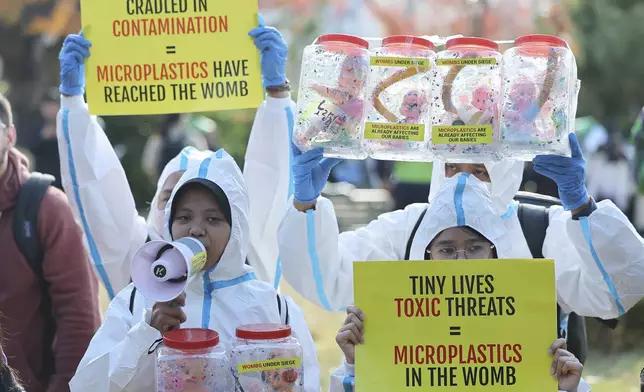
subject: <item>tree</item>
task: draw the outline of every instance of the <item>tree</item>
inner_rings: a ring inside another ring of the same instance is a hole
[[[644,35],[644,4],[639,0],[585,0],[571,8],[571,16],[576,29],[576,35],[579,48],[578,58],[579,78],[582,82],[579,100],[578,116],[591,115],[603,123],[617,129],[628,129],[644,104],[644,90],[641,85],[644,80],[644,53],[641,49]]]

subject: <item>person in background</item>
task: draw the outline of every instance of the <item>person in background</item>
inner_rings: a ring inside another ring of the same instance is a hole
[[[433,164],[428,162],[378,161],[378,170],[383,182],[385,189],[389,190],[394,200],[395,210],[402,209],[411,204],[424,202],[429,194]]]
[[[56,136],[56,118],[60,105],[57,94],[52,91],[47,91],[42,100],[40,107],[40,115],[41,121],[39,138],[31,151],[35,158],[35,171],[52,175],[55,179],[53,185],[62,190],[59,152],[58,151],[58,144]]]
[[[644,296],[644,241],[624,214],[610,201],[595,202],[588,194],[585,183],[585,162],[575,135],[570,133],[571,156],[538,156],[532,161],[536,171],[556,181],[563,206],[552,206],[542,216],[549,221],[542,248],[543,257],[556,260],[558,302],[564,314],[574,312],[581,316],[609,320],[621,316]],[[340,309],[353,301],[353,261],[419,259],[426,245],[413,236],[414,227],[420,227],[433,218],[425,213],[428,203],[410,204],[404,209],[385,214],[358,230],[339,233],[335,211],[331,202],[320,195],[330,170],[339,160],[323,158],[323,149],[314,149],[305,153],[293,146],[294,195],[279,228],[279,249],[285,277],[298,293],[331,311]],[[462,164],[434,161],[429,207],[443,182],[461,173],[469,173],[485,183],[490,190],[494,207],[512,237],[513,258],[533,258],[522,226],[529,228],[531,222],[521,222],[518,202],[513,201],[521,183],[524,162],[506,161],[490,164]]]
[[[24,392],[23,388],[20,384],[19,379],[12,368],[8,364],[8,359],[3,349],[4,336],[1,327],[0,329],[0,392]]]
[[[38,210],[36,227],[28,227],[39,243],[42,253],[38,260],[30,260],[24,249],[19,248],[13,226],[21,190],[30,177],[29,162],[15,147],[16,135],[10,103],[0,94],[0,250],[3,254],[0,258],[0,308],[3,314],[2,325],[7,338],[5,349],[11,367],[17,371],[27,392],[69,392],[68,384],[100,322],[98,299],[98,284],[89,264],[83,242],[83,237],[64,193],[54,187],[47,188]]]
[[[511,257],[512,247],[512,239],[499,216],[495,212],[489,191],[483,182],[468,173],[461,173],[445,181],[430,205],[426,215],[431,217],[418,232],[419,241],[423,243],[423,260],[451,260],[455,263],[463,259],[474,259],[479,260]],[[336,341],[344,355],[343,365],[336,369],[331,375],[330,392],[342,392],[354,390],[357,381],[354,370],[355,360],[355,346],[364,343],[364,335],[366,315],[356,306],[348,306],[346,320],[336,336]],[[557,377],[560,391],[573,392],[588,392],[591,388],[580,378],[583,367],[576,357],[565,349],[565,339],[559,339],[551,345],[550,352],[553,356],[553,375]],[[546,368],[543,377],[547,377]]]
[[[210,152],[201,152],[194,148],[185,148],[166,165],[159,179],[147,219],[139,216],[125,172],[109,140],[94,116],[90,115],[83,97],[85,82],[83,60],[89,56],[91,43],[79,35],[69,35],[59,55],[61,66],[61,109],[58,115],[57,129],[63,186],[86,237],[92,263],[111,299],[130,282],[130,259],[147,238],[158,239],[163,238],[163,211],[172,190],[184,171],[202,161]],[[260,16],[259,27],[248,33],[260,53],[263,84],[267,93],[266,99],[258,108],[246,151],[244,170],[244,176],[250,192],[251,210],[258,223],[251,225],[249,261],[256,269],[257,278],[278,286],[281,274],[278,261],[277,229],[290,193],[290,143],[296,103],[290,99],[290,86],[285,74],[288,49],[279,31],[271,27],[266,27]],[[268,194],[266,189],[275,189]]]
[[[628,215],[630,204],[636,189],[632,176],[631,165],[624,152],[619,134],[613,133],[609,141],[603,145],[592,155],[588,158],[588,192],[595,197],[598,201],[605,200],[611,200],[622,211]]]
[[[220,149],[194,167],[185,172],[175,187],[165,208],[164,225],[167,237],[173,240],[189,237],[199,240],[205,246],[207,260],[201,271],[188,283],[184,294],[171,302],[178,303],[180,308],[167,302],[155,303],[135,292],[133,283],[123,289],[111,303],[101,327],[93,339],[70,385],[73,392],[86,392],[153,391],[155,387],[154,367],[155,355],[150,355],[150,348],[165,331],[181,328],[208,328],[218,331],[224,343],[234,342],[236,328],[242,325],[264,323],[288,324],[303,348],[303,386],[296,389],[306,392],[320,392],[320,377],[315,345],[305,322],[303,314],[292,299],[281,295],[269,284],[256,279],[253,268],[245,264],[249,243],[250,228],[253,224],[253,213],[250,209],[249,200],[250,195],[241,171],[231,156]]]

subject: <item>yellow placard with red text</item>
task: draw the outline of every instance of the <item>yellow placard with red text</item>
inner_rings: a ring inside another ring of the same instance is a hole
[[[131,115],[200,112],[258,107],[263,99],[259,54],[248,32],[258,25],[258,0],[127,0],[111,1],[81,0],[83,34],[92,44],[90,55],[85,64],[87,97],[90,113],[100,115]]]
[[[557,391],[557,383],[550,374],[552,359],[547,350],[556,338],[556,298],[554,261],[539,259],[521,260],[493,259],[485,260],[359,262],[353,263],[355,305],[365,313],[365,344],[356,347],[356,392],[388,392],[408,390],[439,391],[511,391],[532,392]]]

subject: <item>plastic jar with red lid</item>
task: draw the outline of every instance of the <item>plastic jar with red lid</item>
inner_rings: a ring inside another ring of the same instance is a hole
[[[425,38],[413,36],[398,35],[384,38],[381,47],[371,50],[369,86],[368,95],[370,102],[368,116],[364,130],[364,145],[370,157],[375,159],[403,161],[432,161],[428,144],[429,138],[431,111],[431,78],[436,56],[434,44]]]
[[[367,101],[367,82],[369,74],[369,43],[360,37],[342,34],[329,34],[318,37],[315,43],[306,47],[303,53],[297,107],[297,116],[294,129],[293,141],[303,152],[318,147],[324,148],[324,156],[348,159],[365,159],[367,155],[362,146],[362,137]]]
[[[431,151],[441,160],[453,162],[480,162],[495,161],[501,159],[498,137],[499,104],[501,96],[501,63],[502,57],[497,43],[484,38],[470,37],[461,37],[448,40],[445,45],[445,49],[437,53],[437,57],[432,92],[432,112]]]
[[[570,148],[568,138],[569,133],[574,132],[578,92],[577,69],[575,58],[566,41],[558,37],[546,35],[527,35],[516,39],[513,47],[503,53],[503,86],[501,110],[501,142],[505,155],[509,158],[528,161],[538,154],[570,155]]]
[[[303,382],[303,356],[302,349],[297,339],[291,336],[291,326],[278,324],[254,324],[241,326],[236,329],[236,341],[233,346],[231,358],[234,376],[239,385],[237,390],[266,392],[275,391],[286,391],[299,392],[304,391]]]
[[[204,391],[229,392],[234,390],[234,384],[230,368],[230,360],[226,350],[219,340],[219,334],[215,331],[207,329],[182,329],[166,332],[163,336],[163,342],[157,351],[156,372],[157,392]]]

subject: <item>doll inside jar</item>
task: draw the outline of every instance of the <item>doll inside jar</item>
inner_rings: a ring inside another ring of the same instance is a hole
[[[291,369],[275,369],[261,372],[262,381],[271,388],[271,392],[293,392],[299,377],[299,369],[289,368]],[[273,359],[277,358],[276,354],[271,354],[268,359]]]
[[[190,359],[176,360],[174,368],[176,370],[166,374],[165,391],[180,392],[209,392],[213,389],[206,386],[211,383],[208,379],[206,359],[198,358]]]
[[[443,81],[442,98],[445,113],[441,123],[447,125],[491,125],[498,116],[498,80],[494,70],[499,65],[465,65],[460,64],[451,66]],[[451,39],[446,44],[446,49],[453,50],[457,58],[474,58],[487,57],[485,53],[498,51],[498,44],[487,39],[466,37]],[[489,68],[489,75],[485,71],[485,67]],[[458,96],[454,103],[454,92]],[[484,69],[483,73],[479,69]]]
[[[346,137],[351,137],[364,114],[364,101],[361,97],[361,93],[365,87],[369,65],[367,56],[358,53],[349,53],[342,61],[336,87],[313,82],[308,86],[325,99],[319,104],[312,124],[300,138],[306,144],[314,138],[317,143],[336,139],[341,134],[341,130],[347,131]]]
[[[555,106],[550,98],[559,65],[559,55],[554,49],[549,49],[547,67],[543,84],[539,90],[536,82],[523,74],[512,83],[507,95],[503,119],[507,139],[507,132],[511,132],[513,136],[521,138],[536,139],[542,141],[553,139],[555,135],[556,124],[554,120],[555,114]]]

